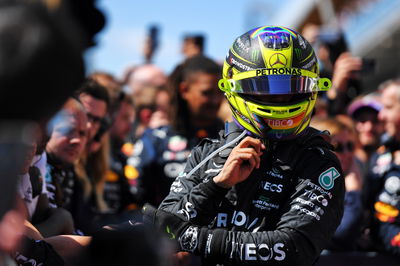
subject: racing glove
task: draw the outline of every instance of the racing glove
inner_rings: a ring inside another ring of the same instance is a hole
[[[202,227],[192,224],[181,217],[172,213],[167,212],[163,210],[157,209],[150,205],[146,204],[143,208],[143,220],[145,224],[152,225],[164,232],[169,239],[176,241],[179,250],[193,253],[197,255],[201,254],[205,257],[213,257],[223,253],[226,231],[221,229],[211,230],[206,227]]]

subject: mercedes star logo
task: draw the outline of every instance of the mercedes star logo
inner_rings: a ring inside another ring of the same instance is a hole
[[[279,53],[276,53],[272,55],[269,60],[269,63],[272,68],[278,68],[285,67],[287,63],[287,59],[286,58],[283,54]]]

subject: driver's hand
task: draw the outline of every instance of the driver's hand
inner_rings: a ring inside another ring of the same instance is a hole
[[[263,153],[262,150],[265,150],[265,145],[258,139],[250,137],[246,137],[233,149],[223,167],[221,172],[213,179],[216,184],[220,186],[225,188],[229,188],[247,179],[250,174],[254,168],[260,168],[260,158]]]

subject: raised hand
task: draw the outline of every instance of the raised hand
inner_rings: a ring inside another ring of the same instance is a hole
[[[260,168],[260,158],[263,152],[261,151],[265,149],[265,145],[258,139],[250,137],[246,137],[233,149],[223,167],[222,171],[218,175],[213,178],[214,182],[218,185],[225,188],[229,188],[247,179],[250,174],[254,168]]]

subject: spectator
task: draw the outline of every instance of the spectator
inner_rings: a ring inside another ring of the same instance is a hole
[[[372,238],[378,243],[378,247],[392,254],[400,255],[400,191],[400,115],[400,80],[390,80],[383,83],[380,87],[382,107],[378,115],[379,119],[384,123],[385,131],[388,136],[384,142],[384,147],[371,157],[371,170],[368,181],[368,189],[369,200],[367,203],[373,217],[372,228]]]
[[[321,130],[329,130],[331,138],[331,143],[334,147],[334,150],[341,164],[344,175],[346,192],[345,191],[344,209],[344,213],[341,221],[327,249],[338,251],[356,251],[357,243],[361,233],[361,221],[363,212],[362,197],[362,189],[363,179],[362,172],[358,164],[354,153],[355,149],[355,137],[352,133],[352,129],[335,119],[331,118],[320,119],[316,119],[312,120],[311,125],[317,129]]]
[[[133,143],[139,138],[143,135],[144,131],[149,128],[152,120],[153,115],[157,110],[156,102],[157,96],[159,89],[155,87],[148,87],[143,89],[141,93],[136,95],[134,98],[135,108],[135,117],[130,134],[130,141]]]
[[[115,214],[128,209],[130,204],[136,203],[130,190],[130,182],[133,182],[131,167],[127,166],[127,156],[124,152],[124,145],[131,130],[131,126],[134,118],[134,110],[132,101],[130,97],[124,94],[122,95],[119,106],[115,115],[115,120],[111,127],[110,131],[111,153],[110,151],[111,169],[112,173],[108,174],[112,176],[117,175],[118,179],[112,178],[108,178],[106,185],[106,190],[105,197],[108,204]]]
[[[94,140],[91,146],[91,150],[86,160],[82,156],[76,168],[77,173],[82,183],[86,184],[85,189],[85,198],[89,203],[92,210],[100,215],[110,210],[104,198],[104,189],[108,173],[110,169],[110,160],[109,156],[110,150],[109,134],[107,128],[107,132],[102,133],[102,137],[98,140]]]
[[[194,34],[192,35],[185,35],[183,39],[182,48],[182,53],[186,59],[196,56],[199,56],[204,54],[204,48],[205,38],[203,35],[199,34]]]
[[[153,64],[146,64],[133,67],[127,69],[124,75],[123,83],[128,87],[126,92],[134,97],[134,100],[145,89],[149,87],[154,87],[156,88],[165,86],[166,81],[167,79],[165,74],[160,68]]]
[[[383,133],[383,127],[382,123],[378,118],[378,114],[382,106],[380,102],[380,98],[379,94],[375,93],[364,95],[356,99],[352,102],[348,108],[348,113],[352,118],[355,122],[355,128],[357,132],[358,136],[358,140],[361,146],[360,148],[356,150],[356,156],[366,165],[367,165],[372,154],[379,147],[380,143],[381,136]]]
[[[49,236],[60,234],[71,234],[74,229],[71,215],[65,210],[61,208],[57,209],[50,208],[48,198],[47,196],[46,183],[40,171],[37,167],[31,165],[37,147],[35,143],[32,143],[29,147],[29,152],[25,159],[25,162],[19,177],[18,187],[19,197],[23,200],[27,219],[33,223],[41,233],[42,235]]]
[[[21,146],[30,137],[34,137],[44,132],[38,132],[38,127],[31,127],[36,122],[44,129],[46,123],[78,85],[83,77],[83,66],[82,53],[83,49],[80,45],[76,27],[71,23],[72,19],[62,20],[66,18],[52,15],[40,5],[24,3],[20,1],[3,1],[0,5],[0,50],[1,66],[8,66],[0,69],[1,106],[0,117],[2,121],[0,126],[1,138],[0,150],[4,152],[0,166],[0,171],[2,175],[1,182],[2,208],[0,212],[0,265],[12,265],[5,252],[10,253],[14,252],[22,232],[24,218],[19,207],[15,207],[14,199],[16,195],[15,191],[16,171],[19,167],[24,150]],[[66,79],[60,84],[60,79]],[[64,64],[59,64],[60,60]],[[59,90],[54,90],[55,86]]]
[[[119,103],[121,99],[121,97],[122,85],[120,81],[115,78],[112,74],[106,72],[96,71],[90,75],[90,79],[92,79],[106,89],[108,93],[110,101],[110,104],[108,112],[111,116],[113,116],[119,107]]]
[[[324,77],[332,78],[332,87],[326,94],[324,98],[325,103],[319,103],[318,106],[327,106],[328,108],[329,115],[344,114],[347,106],[351,101],[353,99],[362,92],[360,79],[360,75],[362,68],[362,62],[361,58],[351,55],[349,51],[346,39],[342,31],[333,29],[323,28],[313,24],[308,24],[303,30],[307,35],[307,40],[311,41],[316,50],[317,56],[320,62],[321,72],[321,76]]]
[[[1,60],[0,79],[1,96],[0,127],[0,144],[2,153],[0,167],[2,176],[0,184],[2,198],[0,212],[0,265],[15,265],[8,260],[7,253],[13,253],[21,235],[24,220],[19,207],[15,207],[12,199],[16,197],[15,189],[16,175],[16,169],[20,169],[21,159],[24,152],[23,144],[44,133],[46,123],[78,86],[83,78],[84,70],[82,56],[84,46],[81,45],[81,33],[90,40],[94,34],[93,30],[90,35],[87,30],[77,29],[74,21],[76,13],[72,11],[72,16],[63,8],[57,5],[62,1],[55,2],[51,0],[53,9],[49,12],[41,5],[43,1],[2,1],[0,5],[0,56]],[[86,1],[74,1],[77,7],[86,4],[86,11],[92,11],[95,7]],[[97,19],[91,17],[92,26],[96,24]],[[42,132],[36,127],[35,123],[40,124]],[[30,263],[35,261],[30,259]],[[96,8],[97,13],[101,14]]]
[[[79,100],[85,108],[87,114],[88,120],[88,145],[90,145],[99,130],[104,119],[106,117],[109,105],[109,96],[107,90],[97,82],[88,78],[77,93]]]
[[[28,151],[24,159],[24,163],[20,173],[19,180],[18,189],[19,195],[23,201],[24,201],[27,213],[27,217],[32,218],[33,215],[36,208],[39,196],[42,190],[42,185],[39,180],[35,180],[33,185],[30,178],[30,174],[29,172],[31,163],[36,151],[36,143],[32,143],[29,145]]]
[[[84,213],[85,205],[83,198],[83,188],[77,177],[76,173],[74,169],[74,165],[82,154],[86,145],[88,133],[87,132],[87,120],[86,113],[82,105],[74,99],[69,99],[60,112],[53,120],[52,124],[53,128],[50,139],[47,144],[46,149],[48,159],[46,180],[49,199],[51,207],[56,208],[62,207],[71,212],[76,225],[79,229],[86,220],[80,216]]]
[[[170,123],[169,119],[169,115],[171,108],[171,102],[170,95],[167,89],[163,87],[164,88],[159,88],[155,96],[155,111],[152,115],[150,119],[149,126],[151,128],[157,128]]]
[[[110,143],[109,160],[109,168],[106,174],[106,178],[104,186],[104,199],[107,204],[107,213],[112,214],[107,217],[102,217],[109,223],[118,223],[120,220],[119,214],[129,209],[134,208],[135,199],[130,191],[130,186],[129,182],[135,182],[135,180],[130,178],[132,174],[131,167],[127,166],[127,154],[131,152],[129,147],[131,144],[127,142],[127,138],[131,130],[135,112],[131,96],[124,93],[118,83],[112,75],[105,73],[98,72],[91,75],[97,81],[106,88],[110,96],[110,109],[111,125],[108,138]]]
[[[215,117],[223,96],[218,92],[217,83],[220,76],[220,67],[213,61],[205,57],[200,56],[189,59],[173,74],[174,79],[171,78],[170,92],[172,96],[171,113],[170,120],[172,124],[146,131],[141,139],[135,143],[133,156],[127,162],[137,169],[138,179],[139,184],[137,193],[141,203],[148,202],[157,206],[167,194],[174,179],[182,170],[191,149],[203,138],[216,138],[223,123]]]
[[[83,188],[83,199],[90,207],[92,215],[107,211],[107,206],[103,198],[104,186],[106,178],[106,174],[109,168],[108,158],[109,154],[108,137],[104,134],[109,130],[110,122],[110,117],[108,112],[110,109],[110,97],[106,89],[93,79],[88,78],[77,93],[79,99],[82,103],[88,117],[88,141],[85,149],[75,167],[76,174]],[[93,229],[86,228],[87,233]],[[92,216],[92,221],[95,219]]]

